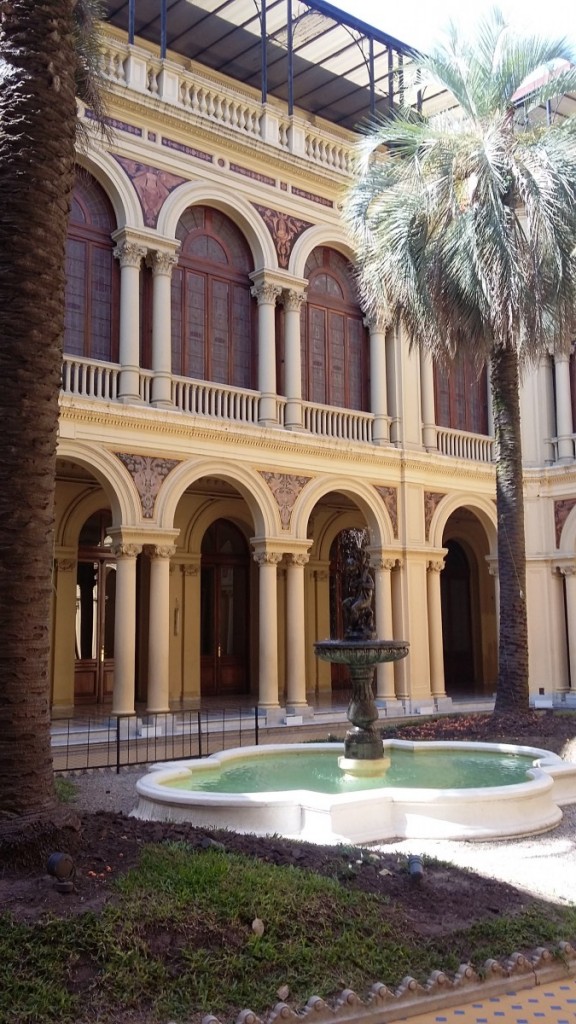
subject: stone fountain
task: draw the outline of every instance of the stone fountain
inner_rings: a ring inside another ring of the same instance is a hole
[[[373,601],[374,581],[368,566],[355,560],[348,563],[348,595],[343,602],[345,628],[343,640],[328,640],[314,642],[315,653],[321,660],[347,665],[351,679],[352,693],[347,713],[348,718],[352,725],[345,738],[344,756],[339,759],[340,767],[345,771],[357,774],[380,774],[386,769],[382,741],[374,725],[378,718],[378,709],[374,698],[373,683],[375,666],[380,663],[397,661],[407,656],[409,649],[408,641],[377,640],[374,627]]]

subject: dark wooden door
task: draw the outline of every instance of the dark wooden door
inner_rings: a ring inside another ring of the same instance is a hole
[[[114,560],[103,558],[79,559],[77,572],[76,629],[75,695],[75,704],[103,704],[112,701],[114,677],[114,636],[116,568]]]
[[[447,541],[448,551],[441,577],[442,623],[445,682],[446,690],[449,695],[465,694],[474,690],[475,684],[473,638],[471,610],[471,577],[468,559],[461,545],[454,541]]]
[[[249,693],[249,557],[243,537],[233,524],[220,520],[211,527],[203,547],[201,583],[201,696],[235,696]]]

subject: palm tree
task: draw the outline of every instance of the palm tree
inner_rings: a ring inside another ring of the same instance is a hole
[[[0,441],[0,858],[30,842],[38,851],[56,841],[65,822],[55,796],[50,748],[49,689],[50,619],[56,448],[64,318],[65,250],[69,204],[73,186],[77,121],[76,95],[78,83],[90,82],[94,48],[86,53],[79,41],[92,28],[83,3],[76,0],[11,0],[0,9],[0,410],[2,422]]]
[[[474,40],[463,40],[452,26],[445,42],[429,56],[415,55],[415,67],[424,97],[429,82],[447,92],[447,111],[428,118],[415,109],[395,109],[369,126],[359,154],[358,174],[345,199],[345,213],[357,254],[360,293],[368,310],[401,317],[414,343],[448,366],[455,357],[466,358],[479,366],[489,363],[495,427],[500,615],[499,675],[495,711],[529,709],[524,525],[519,397],[520,374],[524,365],[544,353],[566,348],[576,335],[576,119],[551,117],[557,98],[576,89],[573,51],[567,41],[520,37],[510,30],[497,10],[480,22]]]

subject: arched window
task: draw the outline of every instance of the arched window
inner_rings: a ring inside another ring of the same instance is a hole
[[[485,368],[480,371],[462,359],[452,365],[448,372],[442,368],[434,367],[436,421],[438,426],[467,431],[479,434],[488,434],[487,373]]]
[[[80,172],[76,181],[72,201],[68,232],[66,271],[67,275],[64,349],[67,354],[111,362],[118,362],[118,329],[119,269],[113,255],[114,246],[111,236],[116,227],[113,208],[103,189],[87,172]]]
[[[245,238],[233,222],[221,212],[207,207],[195,206],[186,211],[179,222],[176,234],[181,243],[178,264],[172,275],[172,369],[174,374],[212,381],[231,386],[253,388],[257,379],[255,341],[256,337],[256,304],[250,293],[249,273],[254,269],[251,251]]]
[[[307,301],[303,306],[301,317],[302,361],[302,391],[304,399],[312,402],[359,410],[368,410],[369,351],[368,332],[364,326],[362,313],[358,306],[351,265],[341,253],[326,247],[317,247],[310,255],[306,263],[305,276],[308,280]]]

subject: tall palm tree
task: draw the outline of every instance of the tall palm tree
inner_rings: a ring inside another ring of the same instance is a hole
[[[467,41],[452,27],[444,43],[429,56],[416,55],[415,66],[424,96],[429,82],[447,92],[447,111],[428,118],[414,109],[398,109],[371,124],[361,145],[357,177],[346,196],[345,211],[357,254],[360,288],[367,309],[402,318],[414,343],[448,365],[457,356],[490,367],[495,429],[500,613],[499,675],[495,711],[527,710],[529,701],[524,528],[519,397],[520,374],[524,364],[546,352],[566,348],[576,335],[576,119],[553,118],[557,98],[576,89],[573,49],[566,41],[517,36],[497,11],[493,11],[479,25],[474,39]]]
[[[79,43],[91,29],[82,0],[0,0],[0,621],[0,858],[28,841],[38,849],[56,840],[65,821],[55,797],[50,749],[49,684],[50,618],[56,449],[64,319],[65,247],[70,199],[73,186],[77,124],[76,85],[90,81],[94,51]]]

